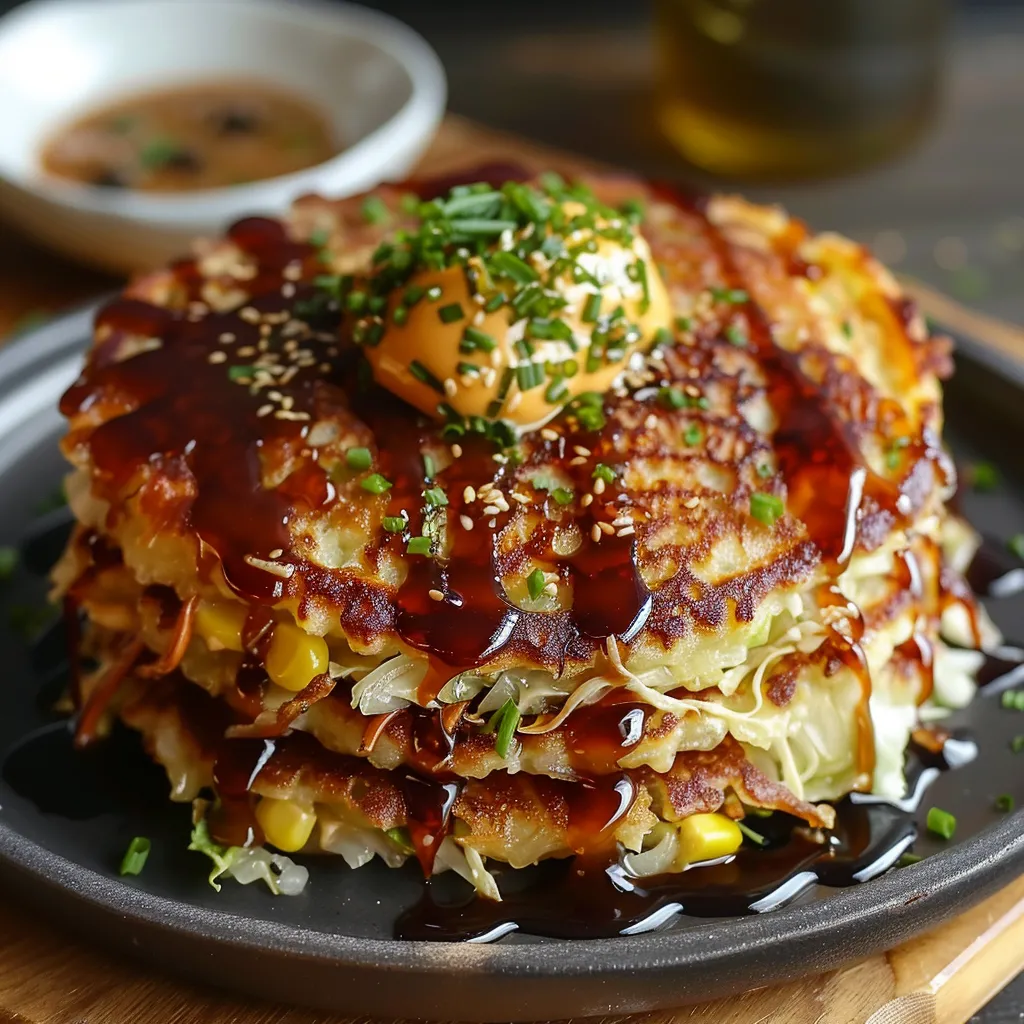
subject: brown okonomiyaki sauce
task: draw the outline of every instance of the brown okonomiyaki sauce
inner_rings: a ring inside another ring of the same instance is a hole
[[[805,579],[820,559],[844,562],[860,538],[869,548],[912,514],[933,477],[950,472],[936,437],[907,436],[898,406],[872,397],[866,428],[903,438],[901,483],[881,478],[864,463],[855,432],[833,408],[854,406],[862,396],[845,392],[830,362],[824,382],[812,383],[810,360],[828,360],[823,348],[798,357],[777,347],[761,308],[747,300],[740,310],[780,422],[773,439],[780,477],[764,486],[786,491],[788,511],[807,525],[808,540],[780,559],[712,587],[685,567],[652,592],[644,585],[636,536],[591,537],[595,508],[564,509],[548,499],[548,519],[516,553],[502,552],[497,541],[509,513],[500,511],[471,530],[450,529],[451,548],[446,558],[408,557],[409,575],[397,594],[350,571],[325,569],[290,556],[288,526],[298,516],[331,504],[336,492],[309,439],[310,423],[339,409],[352,409],[375,436],[375,468],[393,484],[376,510],[381,518],[416,511],[430,482],[420,451],[424,443],[448,444],[418,412],[364,379],[343,319],[310,282],[323,271],[315,246],[292,240],[279,222],[252,217],[231,227],[228,237],[256,264],[244,307],[215,313],[201,304],[202,275],[196,261],[183,260],[172,267],[175,284],[193,301],[184,311],[167,310],[127,296],[110,303],[96,317],[100,339],[82,374],[61,400],[64,414],[73,417],[97,403],[118,402],[124,413],[102,424],[87,438],[96,472],[94,487],[115,505],[134,491],[147,465],[182,483],[181,497],[140,490],[137,500],[159,521],[187,526],[219,557],[228,584],[244,599],[267,609],[285,596],[331,603],[346,634],[364,640],[391,633],[431,660],[421,697],[430,699],[451,676],[503,656],[560,669],[569,661],[589,660],[612,638],[626,647],[642,632],[670,643],[684,630],[752,620],[760,597],[784,581]],[[423,868],[431,866],[463,784],[445,768],[446,748],[459,722],[440,727],[436,712],[417,715],[420,757],[400,782],[410,835]],[[224,740],[217,749],[215,774],[222,805],[210,828],[222,842],[241,843],[258,836],[249,789],[268,758],[317,753],[308,737],[295,733],[270,740]],[[536,784],[564,788],[582,877],[608,879],[592,865],[608,862],[610,825],[630,809],[636,787],[627,774],[600,777],[585,765],[571,784],[541,777]],[[732,865],[703,869],[731,877],[732,904],[745,906],[813,861],[819,874],[841,861],[833,843],[796,838],[766,851],[743,851]],[[499,581],[528,555],[550,563],[573,591],[573,608],[554,613],[527,612],[509,603]],[[575,744],[596,760],[614,755],[635,734],[642,705],[609,705],[569,717]],[[606,451],[630,450],[611,416],[605,429],[590,432],[564,418],[553,423],[559,438],[540,442],[530,456],[540,464],[558,458],[579,494],[588,488],[590,467],[568,467],[564,453],[578,446]],[[459,521],[465,488],[489,479],[501,489],[510,470],[495,462],[491,444],[466,436],[461,455],[439,475],[449,501],[448,522]],[[845,664],[863,679],[858,768],[870,772],[874,762],[867,706],[870,684],[856,625],[846,634],[833,629],[821,650],[834,671]],[[289,399],[283,416],[229,374],[258,355],[275,354],[294,371],[277,389]],[[747,290],[735,248],[694,203],[662,190],[658,194],[699,216],[718,262],[722,285]],[[864,827],[862,809],[849,821],[844,810],[836,835],[854,864],[892,842]],[[613,887],[606,897],[590,896],[589,935],[615,931],[627,916]],[[275,490],[261,484],[261,459],[267,451],[286,451],[301,463]],[[554,551],[555,524],[575,515],[582,542],[569,556]],[[262,682],[256,660],[240,675],[239,694],[257,710]],[[161,339],[128,360],[113,360],[126,336]],[[245,632],[256,651],[270,615],[255,611]],[[469,181],[522,177],[505,169],[464,176]],[[277,563],[291,575],[266,572],[252,561],[267,560],[281,548]],[[691,877],[685,876],[650,892],[687,892]],[[931,659],[924,643],[899,652],[906,660]],[[531,931],[570,926],[528,915]],[[413,185],[427,199],[456,183]],[[656,386],[627,399],[654,407]],[[421,916],[407,925],[408,935],[436,927]],[[377,545],[405,545],[402,536],[379,533]],[[778,243],[790,261],[800,237]],[[695,887],[707,889],[704,870],[691,876]],[[894,323],[910,347],[903,320],[894,312]]]

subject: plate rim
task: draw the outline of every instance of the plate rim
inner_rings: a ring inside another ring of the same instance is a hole
[[[139,924],[172,940],[202,940],[247,955],[319,968],[342,969],[393,981],[397,972],[430,981],[450,980],[454,970],[477,978],[504,982],[503,997],[515,981],[600,980],[609,976],[657,979],[662,989],[641,1006],[634,997],[628,1009],[661,1009],[687,998],[686,968],[713,968],[722,977],[759,982],[758,966],[767,950],[784,940],[795,948],[784,971],[772,964],[772,978],[793,977],[837,966],[904,941],[957,910],[964,910],[1024,871],[1024,812],[1022,808],[967,840],[915,864],[855,886],[830,891],[826,898],[751,916],[709,920],[681,930],[605,938],[500,944],[458,943],[361,938],[203,907],[157,896],[119,878],[100,874],[40,845],[0,819],[0,880],[8,890],[15,875],[29,884],[25,891],[45,904],[69,897],[78,909],[91,911],[90,921],[109,916],[108,938],[125,946]],[[15,400],[43,368],[87,344],[92,316],[106,298],[82,305],[14,339],[0,350],[0,405]],[[1024,366],[962,335],[957,350],[1019,387],[1024,386]],[[553,1011],[549,990],[540,987],[541,996],[522,991],[508,1002],[503,998],[495,1020],[536,1019]],[[388,1013],[388,998],[370,986],[344,1003],[353,1012]],[[623,1009],[622,1003],[590,1002],[578,993],[575,1014]],[[255,991],[274,994],[274,985],[255,978]],[[714,986],[704,986],[700,997],[715,995]],[[199,964],[186,972],[203,976]],[[727,980],[718,990],[736,990]],[[219,980],[209,970],[203,980]],[[389,997],[397,1007],[403,996]]]

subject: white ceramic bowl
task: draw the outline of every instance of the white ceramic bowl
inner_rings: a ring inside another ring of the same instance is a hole
[[[0,214],[46,244],[92,264],[119,271],[151,267],[187,251],[192,238],[219,233],[230,222],[249,213],[281,213],[296,196],[313,192],[341,197],[405,175],[426,148],[445,110],[446,81],[438,57],[421,37],[396,20],[359,6],[316,0],[34,0],[0,19]],[[44,176],[38,159],[41,142],[61,123],[125,93],[198,80],[257,76],[302,94],[330,115],[337,134],[349,146],[326,162],[289,175],[227,188],[172,194],[101,190]]]

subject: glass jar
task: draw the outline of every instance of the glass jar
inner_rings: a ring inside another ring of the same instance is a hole
[[[949,7],[948,0],[656,0],[656,33],[658,48],[658,118],[668,140],[693,164],[719,174],[748,177],[789,177],[832,173],[882,158],[917,136],[930,119],[940,91]]]

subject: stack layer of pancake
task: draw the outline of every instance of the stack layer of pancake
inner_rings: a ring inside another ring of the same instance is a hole
[[[814,236],[780,211],[724,196],[693,204],[633,181],[589,183],[611,205],[630,199],[673,306],[670,335],[633,353],[605,394],[577,396],[541,427],[501,439],[423,414],[375,383],[333,280],[370,273],[379,242],[417,223],[405,188],[380,188],[368,200],[302,200],[285,222],[251,218],[191,259],[141,279],[101,312],[83,374],[63,399],[75,532],[54,574],[56,591],[85,619],[75,681],[80,744],[100,740],[115,718],[141,733],[149,753],[167,769],[173,800],[198,802],[197,828],[230,867],[253,859],[230,851],[335,852],[357,867],[377,855],[392,866],[416,856],[427,874],[454,868],[486,896],[500,898],[493,869],[576,855],[621,860],[638,875],[678,870],[735,849],[728,822],[781,811],[826,843],[837,800],[854,791],[902,796],[904,751],[924,708],[970,699],[974,652],[985,628],[960,577],[974,540],[945,507],[955,482],[941,439],[940,378],[950,367],[946,342],[931,336],[890,275],[860,246],[833,235]]]

